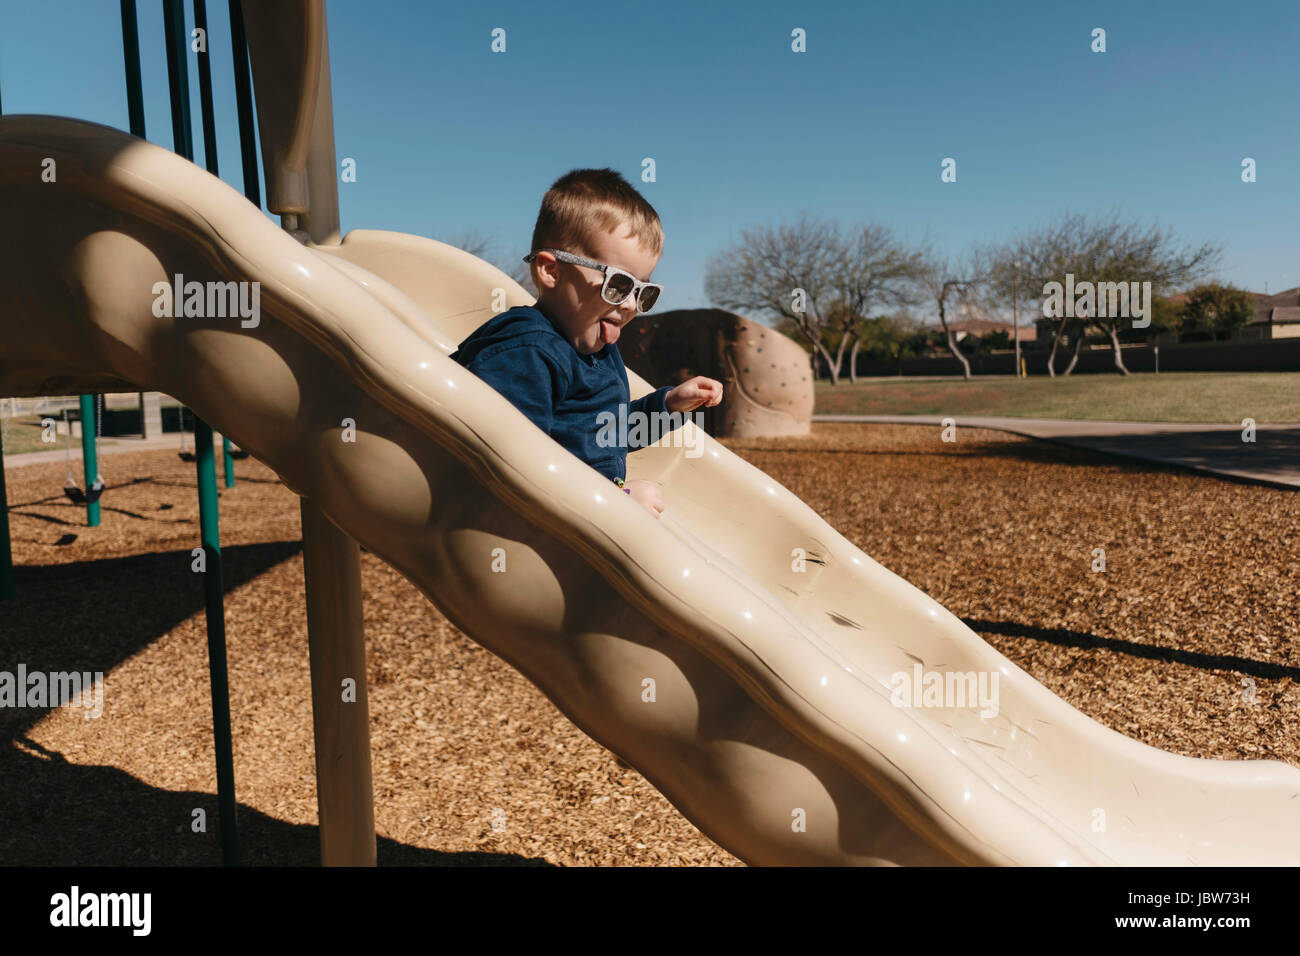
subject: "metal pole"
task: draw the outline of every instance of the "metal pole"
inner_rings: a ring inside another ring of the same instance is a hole
[[[135,0],[121,0],[120,4],[123,36],[123,47],[130,131],[132,135],[147,140],[143,100],[136,5]],[[149,437],[146,421],[146,392],[139,392],[140,432],[142,439]]]
[[[16,593],[15,587],[8,515],[7,495],[3,463],[3,447],[0,445],[0,510],[4,511],[0,518],[0,600],[8,600],[14,598]]]
[[[180,0],[162,0],[163,10],[174,150],[188,160],[193,161],[193,152],[189,95],[187,49],[183,8]]]
[[[214,114],[213,109],[211,73],[209,54],[207,45],[208,35],[205,0],[194,0],[194,16],[195,28],[202,31],[205,41],[205,52],[196,53],[197,60],[200,96],[201,122],[203,132],[205,156],[205,169],[215,176],[219,176]]]
[[[137,21],[135,0],[121,0],[121,12],[130,132],[134,136],[146,139]]]
[[[231,0],[228,4],[231,30],[235,87],[245,196],[260,210],[261,206],[256,149],[256,138],[253,126],[253,109],[247,41],[240,0]]]
[[[1018,378],[1022,376],[1021,349],[1019,335],[1018,304],[1018,275],[1020,264],[1017,260],[1013,274],[1013,310],[1014,332],[1015,364],[1015,373]]]
[[[220,176],[219,171],[213,103],[210,58],[210,38],[207,21],[205,0],[194,0],[194,20],[196,29],[201,30],[205,41],[205,49],[197,54],[200,95],[201,118],[205,155],[205,167],[213,176]],[[227,488],[235,486],[234,463],[230,451],[230,440],[223,434],[222,439],[222,457],[224,484]]]
[[[219,801],[223,866],[238,866],[239,852],[234,786],[233,755],[224,620],[222,568],[219,540],[219,519],[212,429],[205,421],[195,418],[196,455],[200,504],[201,542],[205,557],[205,605],[207,625],[211,694],[213,705],[217,782]]]
[[[87,527],[96,527],[100,525],[100,508],[97,500],[92,500],[92,486],[98,477],[95,441],[95,423],[94,396],[89,394],[80,394],[80,409],[84,473],[84,486],[87,503]]]
[[[229,0],[228,7],[232,44],[232,53],[244,190],[246,198],[256,207],[261,208],[261,198],[258,175],[256,137],[254,132],[253,105],[247,42],[242,10],[239,0]],[[228,440],[223,440],[223,449],[227,487],[234,485],[233,461]]]
[[[219,803],[223,866],[237,866],[239,854],[226,659],[223,595],[219,541],[219,519],[212,431],[210,426],[195,416],[195,455],[200,509],[201,539],[206,562],[204,580],[216,768]],[[163,7],[174,147],[176,152],[193,162],[184,15],[181,0],[163,0]]]
[[[81,421],[85,494],[87,502],[87,527],[96,527],[100,526],[100,510],[97,500],[91,501],[91,488],[97,475],[97,458],[95,446],[94,396],[90,394],[79,394],[79,400]]]
[[[0,600],[8,600],[15,597],[12,556],[8,515],[7,494],[4,472],[3,453],[3,445],[0,444],[0,513]],[[3,114],[2,102],[0,102],[0,115]]]

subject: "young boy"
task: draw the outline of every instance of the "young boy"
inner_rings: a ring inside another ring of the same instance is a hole
[[[665,386],[632,402],[623,361],[616,345],[622,330],[638,313],[652,309],[662,288],[648,281],[662,254],[663,232],[657,212],[620,174],[611,169],[581,169],[561,176],[544,196],[532,239],[531,274],[539,295],[534,306],[515,307],[489,320],[462,342],[452,358],[490,384],[552,438],[614,482],[657,518],[664,508],[659,487],[645,480],[626,481],[626,453],[641,445],[608,444],[597,437],[610,413],[620,422],[619,405],[628,405],[629,434],[638,413],[648,416],[645,434],[655,434],[649,423],[668,421],[673,429],[683,423],[682,413],[721,402],[722,383],[699,375],[675,387]]]

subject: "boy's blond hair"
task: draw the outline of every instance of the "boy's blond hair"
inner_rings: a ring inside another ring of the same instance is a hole
[[[632,234],[651,255],[662,255],[663,235],[661,222],[654,208],[615,169],[575,169],[557,179],[544,196],[534,230],[530,253],[549,248],[564,250],[591,258],[593,254],[588,243],[590,236],[617,230],[624,224],[630,227]]]

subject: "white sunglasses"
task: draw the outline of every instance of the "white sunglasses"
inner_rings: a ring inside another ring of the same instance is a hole
[[[637,280],[633,275],[616,267],[596,262],[564,251],[552,249],[538,250],[550,253],[559,261],[601,270],[606,275],[601,290],[602,299],[612,305],[621,305],[629,295],[636,295],[638,312],[643,313],[648,312],[655,304],[662,291],[662,285]],[[532,262],[538,253],[534,252],[523,258],[523,262]]]

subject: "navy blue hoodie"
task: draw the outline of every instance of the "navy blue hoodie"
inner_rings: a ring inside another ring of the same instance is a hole
[[[520,306],[499,314],[474,331],[450,357],[492,386],[554,440],[610,479],[626,478],[626,453],[640,446],[603,446],[596,440],[602,424],[601,411],[614,415],[616,433],[620,405],[628,405],[627,415],[638,411],[652,417],[666,412],[665,399],[672,386],[666,386],[631,402],[625,367],[616,344],[608,344],[592,355],[582,355],[535,306]],[[681,413],[649,420],[664,422],[665,430],[678,428],[685,421]]]

